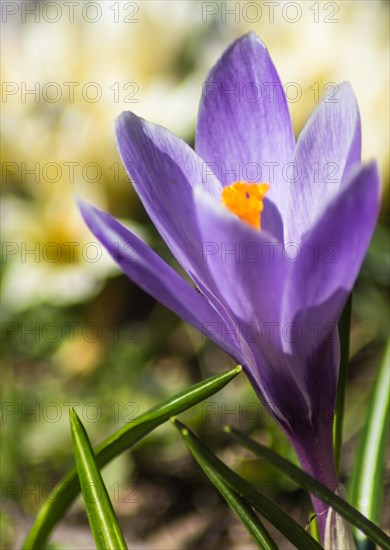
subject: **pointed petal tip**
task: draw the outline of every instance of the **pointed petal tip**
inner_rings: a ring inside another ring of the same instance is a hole
[[[74,195],[74,199],[77,206],[81,211],[82,205],[84,201],[78,193],[75,193]]]
[[[364,185],[370,188],[370,196],[379,202],[381,201],[382,187],[380,174],[378,165],[376,159],[371,159],[371,160],[361,165],[355,165],[349,177],[350,186],[355,180],[357,185]]]
[[[362,175],[366,175],[366,177],[370,180],[373,193],[373,197],[374,197],[378,205],[378,209],[379,211],[383,191],[382,187],[381,178],[377,161],[375,160],[371,160],[361,168]]]
[[[154,123],[136,114],[133,111],[127,110],[121,112],[115,119],[115,124],[114,124],[117,143],[121,156],[122,154],[121,146],[125,144],[130,139],[137,140],[139,133],[142,135],[146,134],[153,139],[157,132],[166,132],[175,139],[177,137],[166,128],[160,124]],[[124,157],[122,159],[125,165],[126,165]]]
[[[351,82],[347,81],[343,81],[337,84],[337,85],[339,89],[344,95],[345,96],[356,105],[357,110],[359,110],[358,108],[358,104],[356,95],[353,87]]]
[[[77,206],[85,222],[86,220],[86,216],[89,210],[92,206],[91,204],[86,201],[81,197],[77,194],[75,198]]]
[[[246,52],[246,50],[250,51],[258,47],[265,51],[269,57],[269,53],[267,47],[257,34],[253,30],[247,33],[242,35],[237,38],[225,48],[221,56],[217,62],[217,66],[218,65],[231,55],[237,48],[240,51],[241,55]],[[211,73],[211,69],[209,73]]]
[[[114,124],[116,136],[118,133],[122,128],[129,120],[133,114],[131,111],[122,111],[115,119]]]
[[[147,121],[141,117],[140,117],[133,112],[129,110],[122,111],[116,118],[114,122],[115,134],[118,140],[123,132],[128,132],[128,125],[134,124],[138,123],[143,124],[147,123]]]
[[[379,169],[377,160],[375,159],[370,159],[363,167],[371,171],[372,171],[372,175],[376,177],[379,183],[381,178],[380,177]]]
[[[351,91],[353,91],[353,89],[352,85],[350,81],[342,81],[337,84],[340,87],[342,87]]]
[[[95,214],[99,213],[99,209],[95,207],[92,203],[89,202],[77,195],[76,198],[76,202],[82,216],[85,222],[89,227],[90,225],[90,221],[92,216]]]
[[[91,204],[89,203],[79,195],[77,194],[76,193],[75,198],[76,203],[80,210],[81,210],[85,207],[86,207]]]
[[[96,207],[96,206],[80,197],[77,197],[77,203],[82,217],[85,223],[92,233],[100,240],[100,238],[97,233],[98,229],[102,227],[102,222],[104,226],[104,221],[112,218],[107,212]]]
[[[257,34],[257,33],[253,31],[249,31],[236,39],[232,44],[232,47],[240,43],[256,43],[261,46],[266,50],[267,49],[264,43],[261,39]]]

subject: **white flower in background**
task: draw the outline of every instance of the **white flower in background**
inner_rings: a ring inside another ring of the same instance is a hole
[[[107,276],[116,274],[117,270],[113,269],[107,253],[90,235],[83,227],[82,223],[70,204],[49,204],[39,203],[33,204],[20,199],[8,197],[3,200],[3,240],[2,244],[3,260],[7,265],[3,276],[1,297],[4,317],[27,307],[32,307],[42,302],[46,302],[55,305],[63,305],[86,299],[99,291]]]
[[[303,15],[295,22],[293,9],[285,14],[283,4],[275,3],[274,23],[264,6],[257,22],[254,7],[244,13],[244,3],[232,2],[230,7],[238,10],[238,15],[222,14],[222,3],[212,3],[214,15],[205,14],[205,3],[193,2],[162,1],[156,2],[118,3],[100,2],[102,17],[94,24],[80,17],[82,6],[75,8],[75,20],[72,24],[65,15],[55,24],[43,19],[36,23],[33,16],[26,16],[27,23],[21,23],[17,16],[3,26],[3,58],[2,62],[3,98],[2,123],[4,240],[16,243],[18,252],[6,251],[3,288],[7,306],[14,310],[44,301],[66,303],[83,300],[99,289],[103,279],[111,274],[110,262],[98,261],[99,268],[81,254],[71,263],[65,252],[60,262],[32,261],[32,254],[21,261],[20,251],[50,242],[88,242],[90,238],[82,224],[75,206],[75,192],[106,209],[117,208],[117,216],[130,217],[139,204],[126,178],[115,145],[113,123],[115,117],[125,109],[163,125],[186,139],[192,139],[203,81],[209,67],[233,38],[251,30],[261,34],[284,78],[291,112],[298,132],[323,95],[327,83],[350,80],[358,98],[364,132],[363,159],[378,158],[386,185],[388,172],[389,129],[382,123],[389,115],[388,32],[383,2],[330,2],[338,13],[333,13],[321,3],[296,2]],[[136,14],[124,10],[126,4],[139,6]],[[126,16],[139,21],[126,23]],[[317,3],[319,12],[309,8]],[[57,90],[60,98],[52,102]]]

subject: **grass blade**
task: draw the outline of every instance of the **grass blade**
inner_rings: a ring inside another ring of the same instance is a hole
[[[188,448],[195,459],[206,474],[211,471],[220,479],[222,483],[232,491],[241,497],[269,521],[289,540],[298,548],[303,548],[306,550],[318,550],[322,548],[305,530],[270,500],[264,496],[254,488],[252,484],[243,479],[228,467],[217,457],[184,425],[174,418],[174,424],[180,432]]]
[[[380,520],[380,510],[383,493],[384,461],[389,420],[390,394],[390,345],[389,343],[384,356],[369,405],[367,417],[358,446],[350,483],[350,503],[371,520],[378,524]],[[355,532],[359,549],[370,550],[375,548],[375,544],[360,532]]]
[[[298,484],[323,501],[331,506],[337,512],[363,532],[379,545],[381,548],[390,549],[390,539],[382,530],[344,500],[337,496],[330,490],[305,472],[270,449],[254,441],[245,435],[227,426],[226,430],[243,446],[253,452],[257,456],[265,459],[268,463],[276,468]]]
[[[334,429],[334,448],[335,460],[338,473],[340,469],[343,429],[344,409],[348,367],[349,360],[350,340],[351,315],[352,309],[352,293],[345,306],[338,325],[340,342],[340,364],[337,391],[335,410]]]
[[[99,470],[96,463],[94,453],[85,429],[73,408],[70,408],[70,418],[72,438],[77,470],[92,533],[98,550],[128,550],[108,494]]]
[[[209,463],[198,456],[194,456],[204,472],[215,486],[230,506],[236,513],[251,535],[259,547],[265,550],[277,550],[277,547],[268,532],[252,509],[249,505],[245,498],[242,497],[230,489],[216,471]],[[185,443],[187,444],[188,429],[175,419],[172,421],[183,437]],[[191,443],[188,447],[191,453]]]
[[[218,392],[243,370],[239,365],[236,368],[198,383],[175,395],[170,399],[155,407],[120,429],[94,449],[97,464],[100,469],[139,441],[154,429],[168,420],[173,416],[183,412]],[[34,523],[23,544],[23,550],[43,550],[51,532],[80,492],[80,486],[76,469],[74,467],[66,476],[53,490],[40,510]]]

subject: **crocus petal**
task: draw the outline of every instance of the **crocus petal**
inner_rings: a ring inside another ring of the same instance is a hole
[[[351,291],[367,249],[377,218],[379,207],[379,177],[376,165],[372,163],[359,169],[351,178],[345,190],[336,197],[315,225],[305,236],[296,262],[291,265],[291,272],[286,285],[281,320],[285,331],[282,340],[282,347],[290,365],[294,369],[296,383],[307,400],[311,422],[321,419],[325,422],[331,422],[335,401],[339,360],[339,347],[337,325],[343,307]]]
[[[255,362],[251,367],[249,377],[254,388],[265,405],[288,433],[292,433],[296,426],[311,426],[311,421],[313,409],[306,387],[302,385],[302,380],[296,376],[296,364],[291,357],[280,352],[280,346],[272,346],[276,340],[270,340],[271,331],[262,333],[261,340],[266,342],[253,347]],[[276,323],[274,334],[277,328],[281,331],[280,323]]]
[[[282,246],[264,231],[256,231],[214,200],[199,187],[195,192],[199,225],[202,235],[203,259],[215,279],[218,289],[219,299],[227,305],[235,320],[234,332],[235,338],[240,337],[240,344],[249,358],[248,346],[254,357],[243,367],[260,397],[278,419],[286,426],[290,426],[289,417],[294,412],[294,417],[309,419],[309,407],[301,390],[295,381],[293,369],[294,365],[280,353],[281,341],[280,309],[286,272],[289,266],[283,256]],[[221,332],[229,333],[230,327],[223,326]]]
[[[325,97],[319,106],[312,115],[300,135],[296,147],[289,177],[291,182],[289,186],[287,216],[285,220],[286,242],[294,241],[299,242],[301,237],[326,208],[336,195],[344,188],[353,167],[360,163],[361,157],[361,128],[359,110],[351,85],[347,83],[341,83],[332,94]]]
[[[204,163],[186,143],[164,128],[146,121],[129,112],[123,112],[117,120],[116,131],[118,146],[123,161],[136,190],[145,208],[157,229],[180,264],[193,279],[202,280],[207,287],[207,274],[201,259],[200,248],[194,246],[194,242],[199,241],[193,195],[193,188],[202,184]],[[214,196],[220,196],[221,186],[214,176],[207,179],[207,189]]]
[[[219,295],[236,317],[245,323],[255,323],[270,322],[278,320],[280,313],[281,296],[285,274],[285,263],[282,256],[282,247],[266,232],[256,230],[233,214],[228,209],[212,199],[201,188],[197,188],[194,195],[197,203],[196,210],[200,233],[202,238],[201,243],[204,266],[209,268],[217,286]]]
[[[254,360],[246,371],[260,397],[278,419],[286,428],[299,421],[310,423],[311,405],[306,386],[301,379],[296,377],[296,364],[291,357],[283,353],[282,341],[285,327],[280,324],[282,298],[286,277],[291,267],[283,252],[282,245],[265,232],[255,230],[213,200],[199,188],[194,194],[198,205],[197,212],[200,229],[203,235],[204,260],[218,285],[220,300],[227,304],[236,321],[235,329],[246,342],[253,354]]]
[[[139,238],[107,213],[102,211],[83,201],[79,200],[79,206],[84,219],[91,231],[104,246],[125,274],[141,288],[203,333],[208,328],[207,335],[236,360],[242,364],[243,358],[241,352],[231,339],[229,334],[221,338],[219,330],[211,330],[211,327],[219,327],[222,320],[203,295],[202,296],[156,254]]]
[[[379,175],[375,162],[362,167],[351,175],[344,191],[337,195],[317,222],[304,237],[301,247],[301,255],[296,263],[287,285],[283,310],[284,321],[289,322],[299,317],[301,325],[318,326],[321,337],[326,337],[335,327],[347,297],[351,291],[357,276],[373,232],[379,211],[380,197]]]
[[[295,144],[288,108],[284,91],[276,70],[265,46],[253,32],[239,39],[230,46],[209,73],[204,84],[198,119],[196,138],[196,151],[209,165],[224,186],[236,181],[269,181],[269,174],[274,173],[267,197],[275,203],[278,210],[282,212],[286,188],[279,184],[283,181],[278,175],[286,163],[291,161]]]

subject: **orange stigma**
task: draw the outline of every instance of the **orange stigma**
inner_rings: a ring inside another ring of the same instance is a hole
[[[242,220],[258,230],[261,229],[260,219],[263,208],[263,200],[270,186],[266,183],[256,183],[250,184],[246,182],[235,182],[230,185],[223,188],[221,198],[223,203],[228,209]]]

